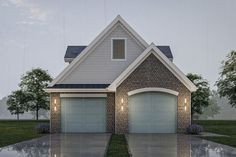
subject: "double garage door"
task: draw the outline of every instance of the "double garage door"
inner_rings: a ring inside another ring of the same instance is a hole
[[[91,133],[92,132],[106,132],[106,99],[104,98],[61,98],[61,131],[65,133],[66,132],[70,133],[77,132]]]
[[[129,110],[128,112],[129,130],[130,133],[176,133],[177,115],[177,97],[173,95],[165,93],[157,92],[145,92],[141,93],[135,94],[129,97]],[[70,133],[77,132],[106,132],[106,98],[61,98],[61,131]]]

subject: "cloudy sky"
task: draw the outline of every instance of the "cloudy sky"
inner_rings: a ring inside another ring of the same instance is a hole
[[[22,74],[35,67],[40,67],[47,70],[54,78],[66,65],[63,60],[64,55],[67,45],[87,45],[119,14],[149,43],[153,42],[158,45],[170,45],[173,52],[175,64],[185,73],[191,72],[200,74],[208,80],[213,88],[213,86],[218,77],[220,62],[224,59],[226,54],[232,50],[236,49],[236,0],[154,0],[152,1],[144,0],[63,0],[0,0],[0,98],[9,94],[11,91],[16,89]]]

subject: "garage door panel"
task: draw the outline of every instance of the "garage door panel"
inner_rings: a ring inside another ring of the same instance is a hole
[[[66,125],[65,132],[69,131],[67,132],[79,131],[77,130],[82,129],[81,125],[82,126],[85,124],[82,122],[78,123],[80,122],[70,122],[70,123]]]
[[[61,122],[62,132],[105,132],[106,130],[106,102],[105,98],[62,98],[61,101]]]
[[[104,116],[98,115],[100,116],[95,116],[96,118],[96,120],[94,120],[94,117],[90,117],[86,116],[84,121],[85,121],[89,124],[98,124],[96,123],[101,124],[99,123],[105,124]]]
[[[149,124],[139,123],[141,124],[133,123],[129,124],[133,126],[132,127],[130,131],[132,133],[145,133],[143,132],[148,133],[147,130],[151,130],[146,128],[150,128]]]
[[[148,92],[144,93],[141,93],[133,95],[129,98],[129,131],[135,133],[175,133],[176,131],[176,124],[177,102],[177,98],[176,96],[164,93],[154,92]]]
[[[133,123],[137,123],[137,124],[139,123],[144,124],[149,121],[149,110],[143,109],[142,110],[143,106],[144,105],[134,105],[132,104],[129,108],[129,113],[132,113],[132,116],[130,116],[129,121],[129,122],[133,124]]]

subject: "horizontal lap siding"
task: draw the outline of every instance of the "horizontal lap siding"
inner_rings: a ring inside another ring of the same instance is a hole
[[[106,83],[110,84],[114,79],[118,77],[121,73],[123,71],[145,50],[126,32],[122,26],[118,25],[96,48],[85,60],[72,71],[70,75],[66,77],[66,78],[62,81],[58,83],[65,84],[82,84],[86,83],[90,84],[95,83]],[[127,56],[126,61],[112,61],[111,58],[111,38],[126,38],[127,40]]]

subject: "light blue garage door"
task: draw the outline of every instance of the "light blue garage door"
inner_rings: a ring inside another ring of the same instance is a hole
[[[129,97],[129,132],[134,133],[174,133],[176,132],[176,128],[177,105],[177,97],[173,95],[165,93],[155,92],[143,92],[145,93],[140,93],[133,95]]]
[[[66,132],[86,132],[106,132],[106,102],[105,98],[61,98],[61,131],[65,133]]]

